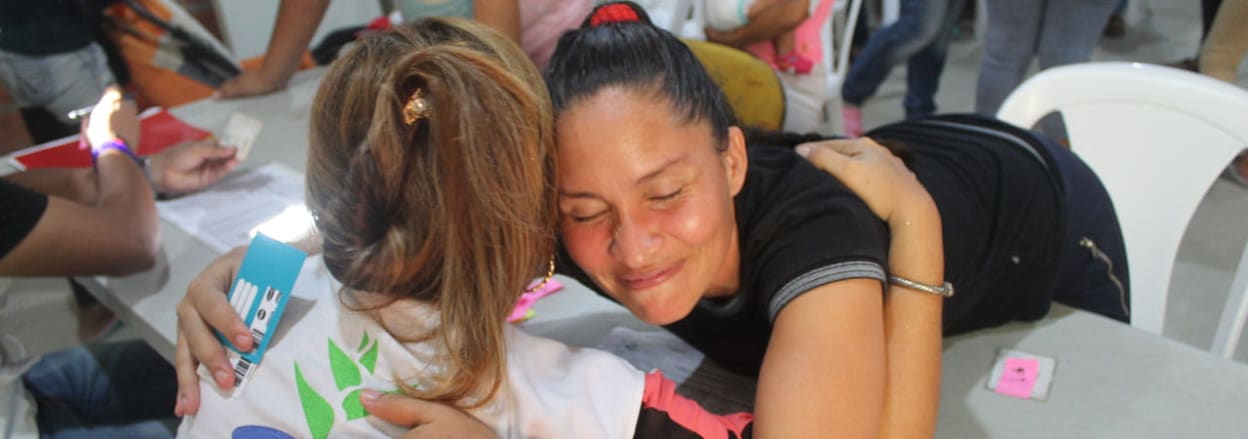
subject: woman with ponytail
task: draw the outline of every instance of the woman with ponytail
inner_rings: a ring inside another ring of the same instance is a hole
[[[643,321],[665,327],[726,368],[758,379],[752,432],[758,437],[933,437],[936,427],[942,336],[1044,316],[1054,300],[1126,321],[1128,300],[1122,239],[1110,201],[1095,175],[1075,155],[1032,133],[992,119],[968,116],[937,116],[885,126],[860,139],[820,142],[820,137],[746,132],[739,128],[723,95],[682,42],[651,24],[642,9],[624,1],[600,6],[581,29],[564,34],[545,74],[556,118],[561,266],[571,276],[624,306]],[[874,140],[891,145],[904,162]]]

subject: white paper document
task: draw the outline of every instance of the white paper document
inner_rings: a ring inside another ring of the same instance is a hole
[[[267,235],[280,240],[294,239],[304,235],[312,223],[304,203],[304,178],[300,173],[278,163],[271,163],[262,167],[245,171],[229,177],[201,192],[157,203],[158,211],[162,219],[175,225],[206,244],[214,250],[223,253],[235,247],[247,244],[256,231],[262,231]]]

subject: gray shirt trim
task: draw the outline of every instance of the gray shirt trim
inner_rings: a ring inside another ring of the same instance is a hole
[[[868,278],[886,282],[886,273],[882,266],[874,262],[862,261],[853,261],[833,264],[817,268],[807,272],[793,279],[783,286],[773,297],[769,306],[769,320],[773,323],[780,310],[792,300],[810,290],[829,283],[852,278]]]

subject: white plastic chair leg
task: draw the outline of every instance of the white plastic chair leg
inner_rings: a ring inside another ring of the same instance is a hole
[[[1246,245],[1238,266],[1235,277],[1232,283],[1228,298],[1218,325],[1211,348],[1212,353],[1229,359],[1233,357],[1245,328],[1245,324],[1248,319],[1248,245]]]

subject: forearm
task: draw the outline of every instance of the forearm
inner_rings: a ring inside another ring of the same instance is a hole
[[[873,438],[879,436],[886,388],[886,350],[880,285],[877,281],[869,279],[848,279],[821,286],[801,294],[784,306],[776,318],[760,372],[756,395],[754,436],[762,438],[783,437],[830,437]]]
[[[95,178],[91,170],[86,168],[77,169],[59,168],[46,168],[12,174],[2,177],[10,182],[24,187],[30,190],[84,204],[93,204],[99,198],[95,186]]]
[[[771,40],[784,33],[792,30],[804,21],[809,15],[809,0],[782,0],[765,6],[749,15],[749,21],[743,26],[737,29],[719,34],[723,37],[715,42],[736,47],[743,47],[758,42]]]
[[[304,53],[309,46],[312,38],[328,7],[329,0],[282,0],[272,34],[261,68],[262,76],[270,83],[280,87],[286,84],[297,69]]]
[[[96,177],[99,196],[94,205],[101,210],[102,222],[114,230],[106,231],[119,241],[117,247],[123,249],[131,259],[153,259],[157,250],[159,235],[159,222],[155,207],[154,196],[140,167],[129,157],[115,150],[103,153],[98,157]]]
[[[150,268],[156,261],[159,227],[151,194],[141,172],[128,156],[112,149],[101,154],[97,165],[100,171],[100,198],[83,204],[55,196],[50,196],[43,214],[33,228],[10,252],[0,259],[0,275],[16,276],[113,275],[126,275]]]
[[[941,347],[941,311],[944,299],[937,295],[890,284],[884,306],[887,359],[887,385],[881,438],[930,437],[934,435],[939,403]],[[939,214],[931,198],[924,193],[920,200],[912,202],[913,208],[890,219],[891,239],[889,264],[891,274],[925,284],[938,285],[944,282],[942,231]]]
[[[522,28],[518,0],[474,0],[474,19],[500,32],[518,45],[522,45]]]

